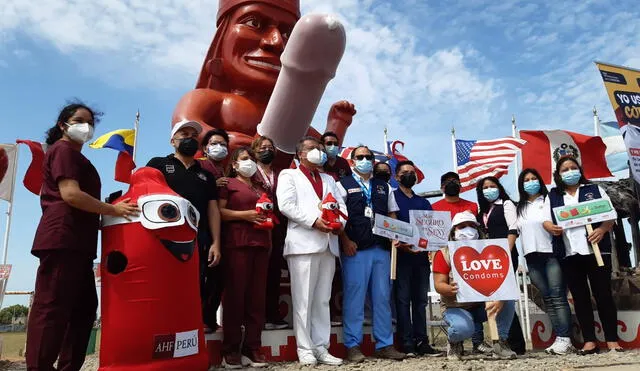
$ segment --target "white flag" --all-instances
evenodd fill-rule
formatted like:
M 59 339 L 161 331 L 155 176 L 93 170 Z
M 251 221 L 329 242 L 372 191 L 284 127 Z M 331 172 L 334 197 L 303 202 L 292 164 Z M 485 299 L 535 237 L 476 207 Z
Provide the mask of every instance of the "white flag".
M 17 144 L 0 144 L 0 199 L 12 202 L 14 182 L 17 154 Z

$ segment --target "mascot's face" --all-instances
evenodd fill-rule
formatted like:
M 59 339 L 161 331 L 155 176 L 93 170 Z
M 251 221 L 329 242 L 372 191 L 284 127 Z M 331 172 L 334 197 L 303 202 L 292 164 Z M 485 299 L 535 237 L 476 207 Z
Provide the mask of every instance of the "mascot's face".
M 139 197 L 137 201 L 140 211 L 140 216 L 130 221 L 123 218 L 115 217 L 104 217 L 103 227 L 107 227 L 121 224 L 138 223 L 149 233 L 159 240 L 166 249 L 177 259 L 184 262 L 189 260 L 193 254 L 195 247 L 195 240 L 199 218 L 199 213 L 186 199 L 173 195 L 154 194 Z
M 281 68 L 280 58 L 290 34 L 297 20 L 294 15 L 280 8 L 261 3 L 257 3 L 240 7 L 231 13 L 229 26 L 222 45 L 222 54 L 224 73 L 233 76 L 239 87 L 252 87 L 259 86 L 265 88 L 273 89 Z

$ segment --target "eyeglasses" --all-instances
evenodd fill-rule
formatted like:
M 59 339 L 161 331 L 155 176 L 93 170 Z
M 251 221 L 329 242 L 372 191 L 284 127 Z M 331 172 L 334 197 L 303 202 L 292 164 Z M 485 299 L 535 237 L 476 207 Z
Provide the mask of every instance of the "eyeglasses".
M 356 154 L 355 159 L 360 161 L 364 159 L 369 160 L 373 160 L 373 156 L 371 155 L 357 155 Z

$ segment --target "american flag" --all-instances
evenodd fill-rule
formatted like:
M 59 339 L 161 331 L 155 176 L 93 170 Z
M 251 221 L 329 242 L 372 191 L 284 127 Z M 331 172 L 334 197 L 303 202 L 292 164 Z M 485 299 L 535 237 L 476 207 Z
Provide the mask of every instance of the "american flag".
M 517 151 L 527 142 L 525 140 L 509 137 L 492 140 L 455 140 L 457 163 L 457 171 L 460 177 L 461 187 L 461 193 L 474 188 L 477 182 L 484 177 L 491 176 L 500 177 L 508 172 L 508 166 L 512 163 L 516 156 Z

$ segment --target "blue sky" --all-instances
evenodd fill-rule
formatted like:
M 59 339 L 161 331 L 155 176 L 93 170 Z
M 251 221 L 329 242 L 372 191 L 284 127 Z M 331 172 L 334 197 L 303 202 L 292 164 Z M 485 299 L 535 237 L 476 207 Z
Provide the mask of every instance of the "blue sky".
M 511 134 L 511 114 L 515 114 L 520 129 L 565 129 L 592 134 L 592 108 L 596 104 L 603 122 L 614 118 L 594 60 L 640 68 L 640 11 L 635 0 L 607 1 L 498 1 L 480 0 L 441 1 L 301 0 L 303 12 L 330 12 L 338 15 L 347 29 L 347 50 L 335 78 L 329 85 L 312 124 L 322 131 L 330 104 L 343 98 L 355 103 L 358 112 L 345 140 L 347 144 L 366 143 L 381 150 L 385 125 L 389 130 L 389 138 L 406 141 L 405 154 L 419 164 L 428 179 L 417 190 L 437 189 L 440 174 L 451 169 L 450 129 L 454 124 L 459 139 L 489 139 Z M 78 97 L 105 113 L 96 134 L 132 126 L 137 108 L 142 113 L 138 154 L 140 163 L 171 151 L 168 143 L 170 116 L 179 97 L 193 87 L 203 58 L 215 30 L 216 1 L 205 0 L 178 2 L 166 0 L 147 2 L 116 0 L 4 0 L 0 20 L 0 111 L 2 115 L 1 143 L 12 143 L 17 138 L 42 140 L 46 129 L 53 124 L 59 110 L 69 98 Z M 18 185 L 8 261 L 14 265 L 9 290 L 32 290 L 37 261 L 29 252 L 40 214 L 39 199 Z M 85 153 L 101 172 L 104 196 L 124 186 L 112 180 L 116 152 L 86 149 Z M 21 181 L 31 156 L 21 147 L 18 177 Z M 513 174 L 505 176 L 505 185 L 513 191 Z M 26 299 L 6 297 L 5 306 Z

